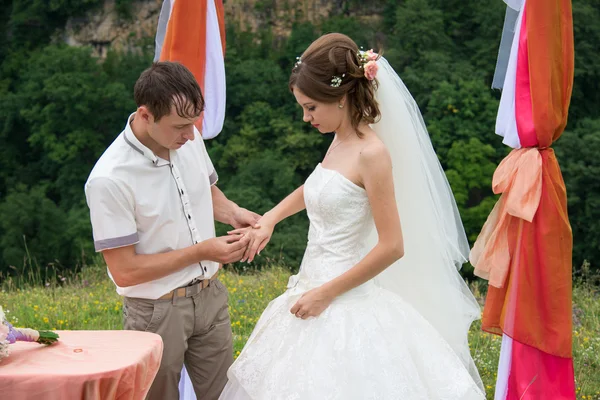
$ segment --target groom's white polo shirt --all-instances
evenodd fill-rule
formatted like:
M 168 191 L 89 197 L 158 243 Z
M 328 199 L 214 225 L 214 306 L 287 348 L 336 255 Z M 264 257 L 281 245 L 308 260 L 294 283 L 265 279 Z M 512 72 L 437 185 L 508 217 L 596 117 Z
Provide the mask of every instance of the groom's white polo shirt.
M 206 150 L 201 134 L 195 129 L 195 139 L 188 142 L 179 149 L 170 151 L 170 161 L 159 158 L 136 138 L 131 129 L 132 114 L 129 118 L 124 130 L 105 151 L 92 170 L 85 185 L 86 197 L 90 212 L 95 248 L 97 252 L 134 244 L 137 254 L 154 254 L 185 248 L 201 241 L 215 237 L 215 233 L 211 187 L 217 181 L 218 177 Z M 117 286 L 117 291 L 121 296 L 156 299 L 178 287 L 184 286 L 196 277 L 207 279 L 218 271 L 218 262 L 202 261 L 160 279 L 125 288 Z

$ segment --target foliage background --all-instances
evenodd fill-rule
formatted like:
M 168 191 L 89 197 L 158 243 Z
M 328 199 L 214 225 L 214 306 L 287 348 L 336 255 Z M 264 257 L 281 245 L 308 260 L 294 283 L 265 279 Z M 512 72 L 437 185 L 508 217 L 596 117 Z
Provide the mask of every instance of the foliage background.
M 233 23 L 227 25 L 227 111 L 224 131 L 207 145 L 220 176 L 220 186 L 233 201 L 262 214 L 304 181 L 325 152 L 331 137 L 322 137 L 301 121 L 301 112 L 287 88 L 288 73 L 295 59 L 319 34 L 335 31 L 346 33 L 364 48 L 381 49 L 415 96 L 424 115 L 431 137 L 455 194 L 469 239 L 474 241 L 496 199 L 490 188 L 494 169 L 509 150 L 493 132 L 500 93 L 490 89 L 506 6 L 499 0 L 462 1 L 454 0 L 374 0 L 368 4 L 381 18 L 358 18 L 353 11 L 367 7 L 362 1 L 342 1 L 320 22 L 310 23 L 300 14 L 289 14 L 294 24 L 289 36 L 281 37 L 268 28 L 255 33 L 245 32 Z M 83 266 L 93 252 L 91 230 L 82 187 L 96 159 L 121 131 L 127 116 L 135 108 L 131 89 L 139 73 L 149 65 L 153 54 L 152 37 L 138 44 L 136 51 L 109 54 L 102 62 L 92 56 L 92 48 L 70 47 L 56 40 L 68 19 L 102 6 L 102 0 L 0 0 L 0 109 L 0 276 L 18 275 L 31 266 L 37 266 L 42 279 Z M 574 274 L 578 274 L 584 260 L 589 260 L 591 271 L 599 271 L 600 247 L 600 163 L 595 155 L 600 146 L 600 54 L 597 49 L 600 38 L 600 4 L 594 0 L 573 0 L 576 63 L 574 88 L 567 131 L 555 146 L 568 189 L 569 212 L 574 234 Z M 307 231 L 307 220 L 302 214 L 285 221 L 277 231 L 272 242 L 255 263 L 257 268 L 274 261 L 296 269 L 301 258 Z M 134 3 L 128 0 L 119 0 L 118 10 L 126 17 Z M 256 2 L 255 7 L 267 7 L 267 2 Z

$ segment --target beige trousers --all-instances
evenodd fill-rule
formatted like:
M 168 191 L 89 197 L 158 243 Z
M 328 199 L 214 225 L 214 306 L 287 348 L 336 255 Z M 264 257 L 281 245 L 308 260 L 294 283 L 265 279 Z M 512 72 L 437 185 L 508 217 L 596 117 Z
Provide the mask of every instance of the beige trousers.
M 178 386 L 182 368 L 184 363 L 189 374 L 198 400 L 217 400 L 227 381 L 226 372 L 233 361 L 232 336 L 228 307 L 228 291 L 217 278 L 208 286 L 192 297 L 179 297 L 163 300 L 153 300 L 125 297 L 123 307 L 124 329 L 153 332 L 160 335 L 163 339 L 164 347 L 160 368 L 147 396 L 148 400 L 177 400 L 179 396 Z

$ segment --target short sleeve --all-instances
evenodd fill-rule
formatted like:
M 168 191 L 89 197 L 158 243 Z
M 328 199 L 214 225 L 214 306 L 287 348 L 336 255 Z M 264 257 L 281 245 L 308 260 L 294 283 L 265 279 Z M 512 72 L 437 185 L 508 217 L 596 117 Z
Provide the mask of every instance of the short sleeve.
M 133 198 L 116 182 L 109 178 L 101 177 L 91 179 L 86 183 L 85 190 L 87 203 L 90 210 L 90 215 L 93 232 L 95 250 L 99 252 L 104 250 L 132 245 L 138 243 L 139 241 L 135 219 Z
M 205 145 L 204 140 L 200 132 L 194 127 L 196 135 L 196 140 L 200 142 L 201 151 L 205 162 L 207 171 L 209 175 L 209 180 L 211 186 L 217 183 L 218 179 L 218 175 L 210 158 Z

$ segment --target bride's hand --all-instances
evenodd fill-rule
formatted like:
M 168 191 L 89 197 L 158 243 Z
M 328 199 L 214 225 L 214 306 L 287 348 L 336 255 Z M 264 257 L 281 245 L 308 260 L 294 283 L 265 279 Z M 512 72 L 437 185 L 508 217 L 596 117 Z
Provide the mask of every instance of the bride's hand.
M 274 227 L 260 220 L 253 229 L 252 227 L 238 229 L 228 232 L 228 234 L 238 234 L 242 233 L 249 236 L 250 240 L 244 255 L 240 261 L 243 262 L 247 261 L 252 262 L 257 254 L 264 249 L 270 240 L 273 233 Z
M 334 298 L 333 296 L 329 295 L 326 291 L 319 287 L 308 291 L 301 296 L 301 297 L 290 310 L 290 312 L 299 318 L 306 319 L 309 317 L 317 317 L 330 305 Z

